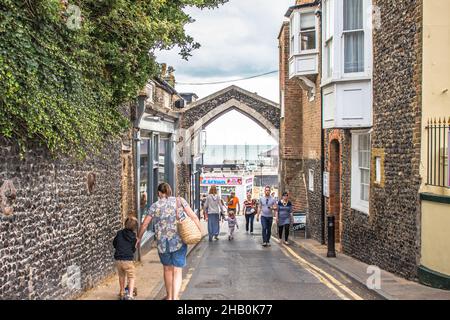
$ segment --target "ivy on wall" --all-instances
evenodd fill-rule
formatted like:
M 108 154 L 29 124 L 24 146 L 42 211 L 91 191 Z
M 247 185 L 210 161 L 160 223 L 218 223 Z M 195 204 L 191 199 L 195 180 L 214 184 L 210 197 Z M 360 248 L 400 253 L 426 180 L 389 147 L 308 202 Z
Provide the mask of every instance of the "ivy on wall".
M 160 69 L 152 52 L 158 49 L 168 50 L 178 45 L 182 57 L 187 59 L 199 45 L 193 38 L 185 33 L 184 26 L 194 21 L 184 10 L 189 6 L 204 8 L 216 7 L 228 0 L 82 0 L 76 1 L 54 0 L 0 0 L 0 136 L 19 141 L 24 151 L 29 141 L 37 141 L 48 148 L 53 154 L 60 153 L 84 157 L 87 153 L 98 151 L 106 140 L 120 135 L 130 124 L 117 107 L 133 99 L 149 78 L 158 73 Z

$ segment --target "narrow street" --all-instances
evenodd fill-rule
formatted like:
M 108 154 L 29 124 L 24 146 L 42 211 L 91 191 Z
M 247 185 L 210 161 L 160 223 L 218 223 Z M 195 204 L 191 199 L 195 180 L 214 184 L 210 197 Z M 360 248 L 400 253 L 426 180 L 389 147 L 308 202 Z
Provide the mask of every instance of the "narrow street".
M 186 300 L 293 300 L 355 300 L 359 299 L 370 300 L 381 299 L 362 285 L 353 282 L 342 274 L 317 260 L 310 254 L 301 249 L 293 243 L 289 246 L 281 245 L 272 237 L 272 247 L 267 248 L 261 247 L 261 225 L 255 221 L 255 235 L 246 234 L 244 218 L 239 216 L 240 228 L 232 241 L 228 241 L 226 224 L 222 225 L 219 240 L 210 243 L 206 237 L 190 255 L 183 279 L 181 299 Z M 157 298 L 161 299 L 165 293 L 163 288 Z

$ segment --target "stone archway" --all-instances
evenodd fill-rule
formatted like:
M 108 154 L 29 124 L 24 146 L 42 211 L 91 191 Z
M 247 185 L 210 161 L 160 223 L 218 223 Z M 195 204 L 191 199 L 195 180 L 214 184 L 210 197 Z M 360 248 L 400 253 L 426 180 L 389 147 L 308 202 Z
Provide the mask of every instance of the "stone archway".
M 279 140 L 280 119 L 281 111 L 278 104 L 265 98 L 233 85 L 195 102 L 180 112 L 177 152 L 179 157 L 178 176 L 178 191 L 182 194 L 186 195 L 189 193 L 190 177 L 187 173 L 189 171 L 190 157 L 196 154 L 197 150 L 195 144 L 201 131 L 209 124 L 226 113 L 235 110 L 250 118 L 265 130 L 278 142 Z
M 274 102 L 236 86 L 231 86 L 196 102 L 181 113 L 180 129 L 185 130 L 195 137 L 199 131 L 224 114 L 232 110 L 240 112 L 253 120 L 264 129 L 278 142 L 278 138 L 280 125 L 280 108 L 278 104 Z

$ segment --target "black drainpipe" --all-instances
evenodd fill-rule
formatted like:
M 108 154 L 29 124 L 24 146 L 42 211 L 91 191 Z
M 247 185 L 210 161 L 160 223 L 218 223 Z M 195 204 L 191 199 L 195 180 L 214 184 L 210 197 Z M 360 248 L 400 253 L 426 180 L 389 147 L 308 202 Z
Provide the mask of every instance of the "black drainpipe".
M 325 226 L 326 216 L 325 197 L 324 192 L 325 190 L 323 180 L 323 175 L 325 171 L 325 137 L 323 123 L 323 90 L 321 86 L 320 90 L 321 108 L 321 149 L 322 147 L 321 162 L 322 190 L 321 205 L 322 209 L 321 222 L 321 235 L 322 245 L 326 244 L 325 239 Z M 320 10 L 319 16 L 320 22 L 320 31 L 322 28 L 322 15 Z M 320 9 L 322 5 L 321 0 L 316 2 Z M 321 67 L 319 72 L 322 72 Z
M 323 124 L 323 112 L 324 111 L 322 111 L 321 122 L 321 146 L 322 150 L 321 159 L 321 164 L 322 186 L 322 190 L 321 205 L 322 209 L 321 222 L 321 230 L 322 236 L 321 238 L 323 246 L 325 243 L 325 223 L 326 213 L 325 202 L 325 198 L 324 194 L 325 188 L 323 181 L 323 176 L 325 169 L 325 138 Z M 322 109 L 323 110 L 323 105 L 323 101 L 321 100 Z M 322 99 L 322 91 L 321 93 L 321 97 Z

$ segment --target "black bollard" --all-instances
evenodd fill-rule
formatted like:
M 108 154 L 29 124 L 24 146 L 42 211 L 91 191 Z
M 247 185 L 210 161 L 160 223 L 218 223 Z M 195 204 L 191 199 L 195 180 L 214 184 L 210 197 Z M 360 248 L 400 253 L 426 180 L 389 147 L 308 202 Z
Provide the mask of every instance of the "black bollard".
M 334 258 L 336 257 L 335 246 L 335 215 L 331 215 L 327 217 L 328 235 L 328 246 L 327 257 L 330 258 Z

